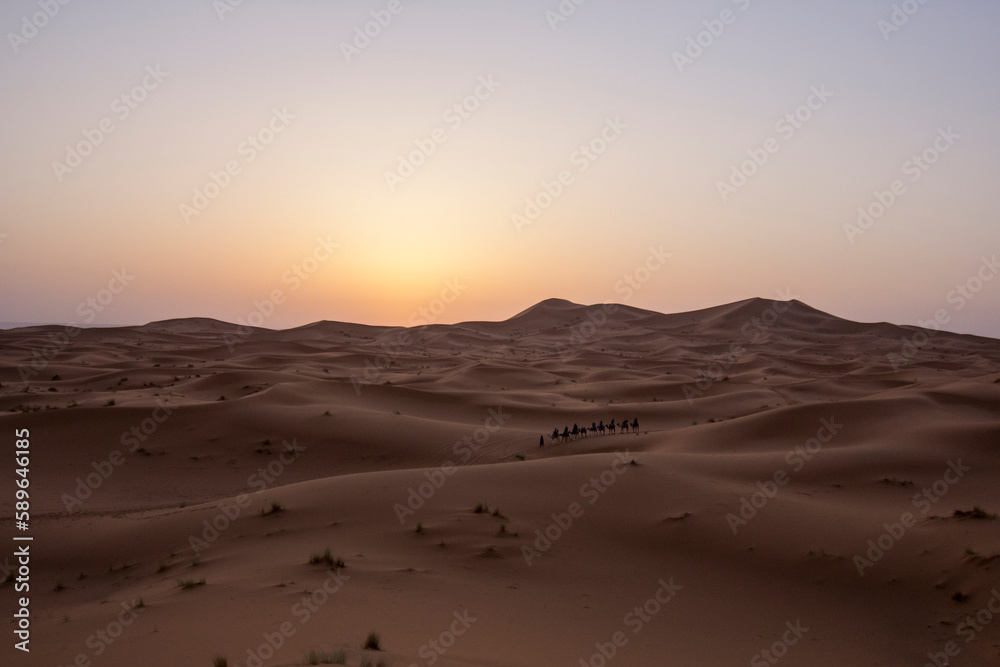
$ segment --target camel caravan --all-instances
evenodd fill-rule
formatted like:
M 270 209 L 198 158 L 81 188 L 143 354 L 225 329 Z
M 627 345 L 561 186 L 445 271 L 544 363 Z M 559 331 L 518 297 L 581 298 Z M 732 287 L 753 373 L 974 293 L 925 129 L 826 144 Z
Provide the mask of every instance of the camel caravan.
M 613 418 L 606 426 L 603 420 L 598 423 L 592 423 L 590 427 L 574 424 L 571 428 L 567 426 L 561 431 L 556 427 L 549 437 L 554 442 L 560 441 L 565 442 L 572 440 L 588 437 L 588 433 L 598 435 L 615 434 L 617 429 L 622 433 L 627 433 L 630 429 L 634 432 L 638 433 L 638 419 L 634 418 L 631 423 L 626 419 L 617 424 Z M 544 446 L 545 436 L 540 436 L 539 447 Z

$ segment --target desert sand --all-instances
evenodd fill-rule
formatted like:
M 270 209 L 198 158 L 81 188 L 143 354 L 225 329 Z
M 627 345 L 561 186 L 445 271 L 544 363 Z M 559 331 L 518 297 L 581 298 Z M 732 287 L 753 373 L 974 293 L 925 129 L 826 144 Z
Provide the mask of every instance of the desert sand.
M 17 429 L 30 429 L 31 654 L 16 651 L 8 632 L 2 664 L 208 666 L 221 655 L 232 665 L 304 665 L 308 650 L 346 651 L 347 663 L 460 666 L 697 665 L 990 665 L 1000 663 L 1000 524 L 1000 360 L 1000 340 L 899 326 L 849 322 L 801 303 L 755 299 L 678 315 L 549 299 L 503 322 L 474 322 L 409 329 L 323 322 L 288 330 L 247 329 L 208 319 L 170 320 L 134 327 L 67 330 L 59 326 L 0 330 L 0 422 L 8 455 Z M 637 419 L 638 430 L 552 441 L 552 429 Z M 15 535 L 13 481 L 2 483 L 4 535 Z M 12 611 L 17 597 L 13 573 L 2 585 L 4 608 Z M 370 631 L 380 633 L 382 651 L 361 651 Z M 15 545 L 8 539 L 0 560 L 10 573 Z M 14 455 L 4 456 L 4 479 L 15 480 Z

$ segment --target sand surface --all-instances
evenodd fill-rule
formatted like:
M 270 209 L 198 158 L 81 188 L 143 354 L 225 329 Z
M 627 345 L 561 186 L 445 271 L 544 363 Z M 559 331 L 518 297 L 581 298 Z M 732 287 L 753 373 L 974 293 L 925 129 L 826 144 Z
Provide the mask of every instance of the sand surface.
M 0 423 L 5 453 L 13 453 L 15 428 L 31 430 L 31 654 L 14 651 L 10 632 L 0 651 L 2 665 L 208 665 L 221 654 L 233 665 L 304 665 L 308 649 L 346 650 L 347 663 L 460 666 L 697 665 L 934 665 L 975 666 L 1000 664 L 1000 547 L 1000 488 L 1000 340 L 839 319 L 798 302 L 752 300 L 676 315 L 547 300 L 506 321 L 402 329 L 324 322 L 286 331 L 249 330 L 206 319 L 173 320 L 136 327 L 80 330 L 41 326 L 0 332 Z M 14 553 L 14 456 L 4 456 L 0 522 L 7 537 L 0 561 L 8 573 Z M 552 430 L 636 418 L 639 430 L 553 442 Z M 360 650 L 370 630 L 381 634 L 381 652 Z M 1 587 L 5 611 L 14 608 L 14 580 Z M 344 566 L 308 562 L 328 549 Z M 979 507 L 987 517 L 957 515 Z

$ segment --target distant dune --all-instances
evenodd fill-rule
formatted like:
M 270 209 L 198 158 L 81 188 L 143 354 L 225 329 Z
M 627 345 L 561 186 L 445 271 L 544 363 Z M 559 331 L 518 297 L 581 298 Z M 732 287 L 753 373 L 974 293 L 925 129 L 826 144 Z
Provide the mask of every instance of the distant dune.
M 941 665 L 1000 664 L 1000 340 L 902 326 L 846 321 L 797 301 L 748 300 L 687 313 L 665 314 L 612 303 L 586 306 L 550 298 L 506 320 L 406 328 L 322 322 L 279 332 L 198 318 L 72 332 L 46 325 L 0 331 L 0 420 L 7 435 L 26 427 L 31 433 L 33 664 L 158 665 L 209 665 L 222 654 L 234 665 L 304 665 L 309 650 L 345 651 L 347 664 L 359 665 L 365 656 L 394 665 L 529 667 L 556 665 Z M 13 534 L 13 484 L 5 483 L 2 524 Z M 361 651 L 369 631 L 380 632 L 382 652 Z M 14 456 L 7 456 L 4 479 L 14 480 Z M 5 573 L 13 566 L 10 547 L 0 554 Z M 551 438 L 577 425 L 585 435 Z M 5 599 L 15 598 L 14 581 L 3 583 Z M 603 422 L 617 432 L 588 430 Z

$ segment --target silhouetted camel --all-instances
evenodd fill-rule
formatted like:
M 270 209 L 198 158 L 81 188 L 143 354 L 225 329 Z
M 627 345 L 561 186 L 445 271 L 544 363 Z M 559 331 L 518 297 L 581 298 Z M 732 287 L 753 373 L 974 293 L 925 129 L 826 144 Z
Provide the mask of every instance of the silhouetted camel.
M 574 439 L 588 437 L 588 432 L 601 435 L 608 433 L 614 434 L 618 428 L 623 433 L 633 432 L 638 433 L 638 419 L 634 418 L 631 423 L 626 419 L 619 423 L 612 419 L 606 426 L 604 421 L 592 422 L 590 427 L 574 424 L 572 428 L 565 426 L 561 432 L 557 426 L 549 437 L 554 442 L 566 442 Z M 539 447 L 544 447 L 544 436 L 540 436 Z

